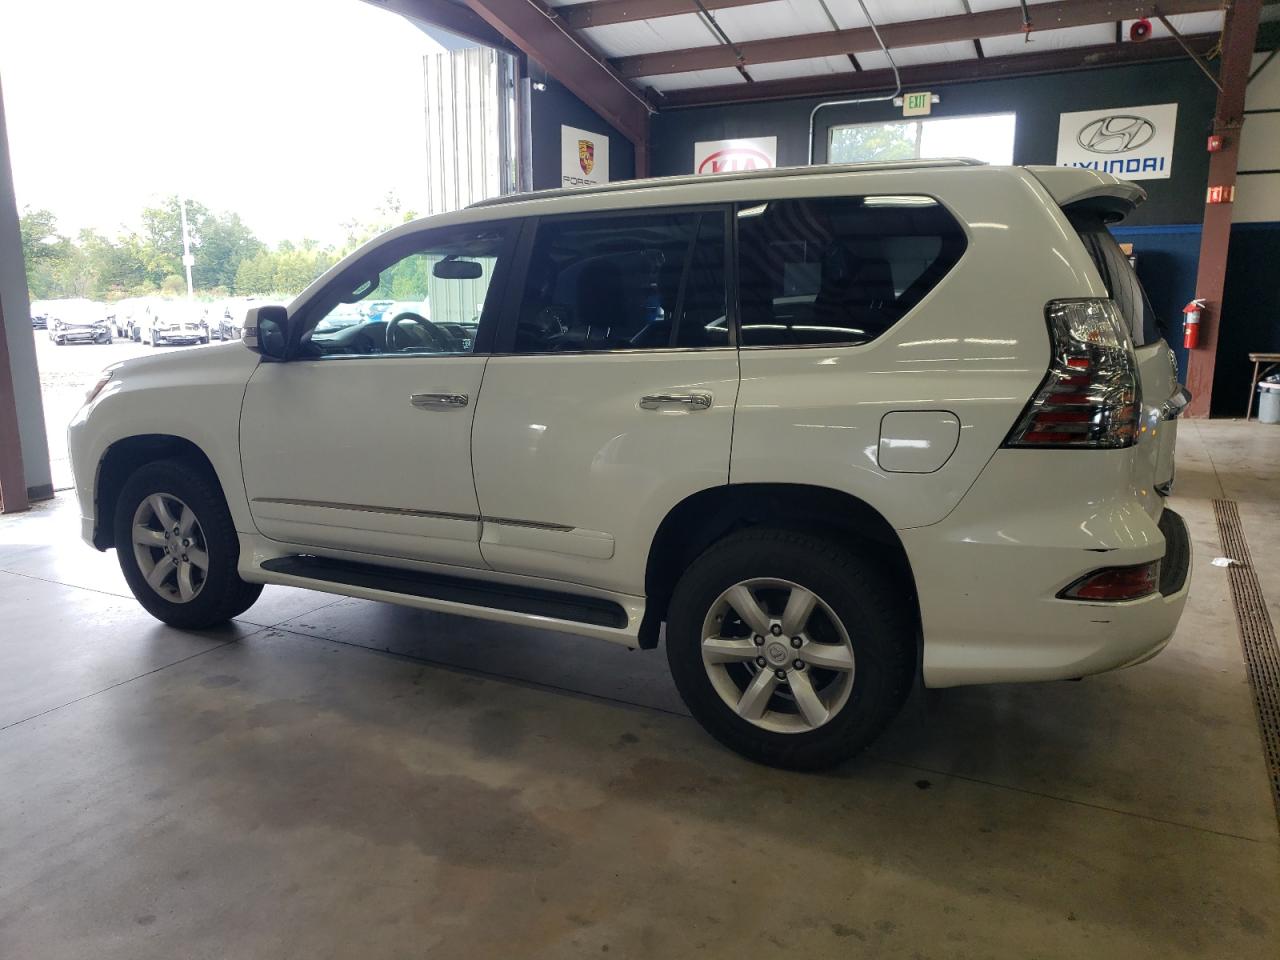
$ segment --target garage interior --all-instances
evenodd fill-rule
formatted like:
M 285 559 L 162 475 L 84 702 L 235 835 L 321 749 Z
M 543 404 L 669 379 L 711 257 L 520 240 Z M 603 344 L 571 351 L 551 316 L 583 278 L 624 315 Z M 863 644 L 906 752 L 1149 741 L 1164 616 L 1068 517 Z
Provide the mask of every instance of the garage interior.
M 864 756 L 829 773 L 800 775 L 753 765 L 717 745 L 687 715 L 660 656 L 573 637 L 275 586 L 228 629 L 195 634 L 157 624 L 133 600 L 112 553 L 97 554 L 81 542 L 74 490 L 53 491 L 6 145 L 0 160 L 0 936 L 0 957 L 746 956 L 1260 958 L 1280 956 L 1280 549 L 1280 426 L 1244 419 L 1253 353 L 1280 352 L 1280 5 L 1250 0 L 1010 3 L 1006 0 L 865 2 L 814 0 L 369 0 L 428 29 L 510 55 L 516 116 L 502 154 L 516 169 L 503 190 L 562 186 L 561 127 L 589 130 L 607 141 L 609 180 L 694 173 L 696 144 L 775 137 L 777 166 L 826 163 L 836 128 L 902 120 L 894 93 L 929 92 L 932 118 L 1013 114 L 1012 163 L 1054 164 L 1061 113 L 1177 102 L 1170 176 L 1141 181 L 1150 199 L 1114 232 L 1129 244 L 1155 310 L 1175 324 L 1178 371 L 1195 396 L 1181 423 L 1172 506 L 1189 522 L 1195 551 L 1190 602 L 1172 643 L 1149 663 L 1081 681 L 914 691 L 899 718 Z M 1206 299 L 1199 347 L 1182 347 L 1182 306 Z M 1233 202 L 1205 202 L 1210 188 L 1234 188 Z M 1142 18 L 1150 38 L 1129 39 Z

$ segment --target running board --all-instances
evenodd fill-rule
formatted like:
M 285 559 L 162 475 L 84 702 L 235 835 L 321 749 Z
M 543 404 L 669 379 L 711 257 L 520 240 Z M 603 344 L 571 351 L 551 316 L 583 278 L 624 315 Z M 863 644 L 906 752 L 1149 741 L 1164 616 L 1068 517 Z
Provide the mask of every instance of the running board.
M 616 629 L 628 627 L 628 615 L 621 605 L 610 600 L 555 591 L 411 571 L 374 564 L 301 555 L 270 559 L 261 564 L 261 569 L 271 573 L 477 607 L 543 617 Z

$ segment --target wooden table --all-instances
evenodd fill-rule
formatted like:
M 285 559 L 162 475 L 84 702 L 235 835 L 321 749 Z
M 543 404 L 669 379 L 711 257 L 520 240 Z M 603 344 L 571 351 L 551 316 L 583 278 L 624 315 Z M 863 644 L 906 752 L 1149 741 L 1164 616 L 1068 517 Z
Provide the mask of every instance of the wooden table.
M 1249 359 L 1254 365 L 1248 403 L 1246 410 L 1246 422 L 1250 419 L 1254 400 L 1258 384 L 1263 378 L 1269 375 L 1273 367 L 1280 367 L 1280 353 L 1272 353 L 1260 352 L 1248 354 Z M 1260 375 L 1259 368 L 1263 363 L 1270 364 Z

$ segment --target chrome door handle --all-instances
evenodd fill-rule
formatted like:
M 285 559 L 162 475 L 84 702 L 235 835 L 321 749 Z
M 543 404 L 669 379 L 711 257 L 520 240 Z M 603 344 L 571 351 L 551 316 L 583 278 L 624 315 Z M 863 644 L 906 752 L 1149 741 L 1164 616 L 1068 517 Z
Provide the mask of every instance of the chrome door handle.
M 447 393 L 420 393 L 410 395 L 411 404 L 417 408 L 434 409 L 438 408 L 451 409 L 466 407 L 470 401 L 468 395 Z
M 651 410 L 656 410 L 666 405 L 678 404 L 690 407 L 694 411 L 708 409 L 712 404 L 713 396 L 708 393 L 691 393 L 689 394 L 662 394 L 643 396 L 639 402 L 640 409 Z

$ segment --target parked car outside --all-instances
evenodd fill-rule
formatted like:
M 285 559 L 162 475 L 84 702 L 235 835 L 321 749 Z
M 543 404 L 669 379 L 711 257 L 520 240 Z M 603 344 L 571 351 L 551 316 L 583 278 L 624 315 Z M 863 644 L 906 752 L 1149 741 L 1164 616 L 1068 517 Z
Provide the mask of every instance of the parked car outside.
M 220 325 L 220 334 L 222 340 L 240 340 L 245 317 L 248 311 L 254 307 L 262 304 L 272 302 L 258 297 L 241 297 L 228 299 Z
M 48 338 L 59 346 L 74 342 L 108 344 L 112 342 L 112 332 L 106 309 L 103 304 L 81 298 L 50 301 L 47 319 Z
M 137 298 L 122 298 L 111 305 L 111 324 L 115 337 L 122 339 L 129 339 L 128 321 Z
M 241 614 L 269 582 L 550 629 L 652 650 L 662 641 L 677 688 L 693 715 L 721 742 L 760 762 L 795 768 L 824 767 L 859 752 L 884 728 L 918 678 L 928 687 L 1075 678 L 1144 662 L 1169 642 L 1188 596 L 1190 545 L 1185 523 L 1168 507 L 1177 419 L 1188 398 L 1139 281 L 1107 228 L 1146 197 L 1140 187 L 1090 170 L 1049 167 L 989 167 L 968 161 L 917 161 L 664 179 L 506 198 L 398 227 L 345 258 L 287 306 L 257 306 L 246 319 L 245 347 L 141 358 L 111 368 L 69 428 L 85 540 L 115 550 L 131 591 L 156 618 L 181 628 L 208 628 Z M 394 278 L 400 298 L 431 301 L 431 316 L 386 314 L 332 328 Z
M 345 329 L 367 322 L 368 318 L 367 313 L 359 303 L 340 303 L 324 318 L 317 325 L 312 336 L 328 336 Z
M 170 343 L 185 344 L 206 343 L 210 341 L 206 305 L 197 301 L 183 300 L 165 300 L 153 304 L 141 315 L 138 330 L 139 338 L 153 347 Z
M 49 302 L 44 300 L 35 300 L 30 302 L 30 313 L 33 329 L 47 329 L 49 309 Z
M 115 333 L 119 337 L 136 341 L 140 339 L 138 331 L 147 312 L 164 301 L 159 297 L 132 297 L 120 300 L 114 306 L 114 325 Z
M 229 338 L 224 335 L 224 328 L 228 321 L 229 301 L 221 300 L 207 303 L 205 317 L 211 339 L 221 341 Z

